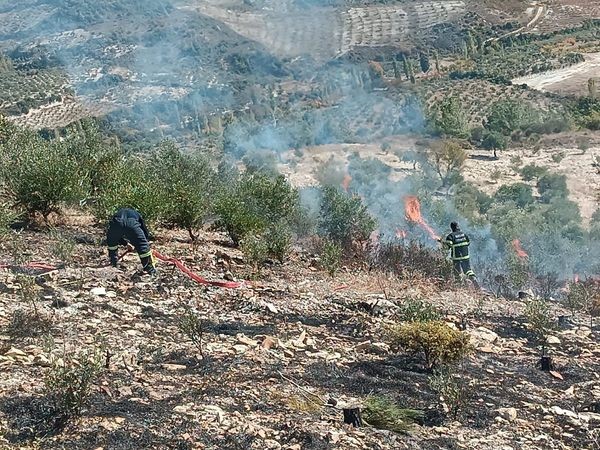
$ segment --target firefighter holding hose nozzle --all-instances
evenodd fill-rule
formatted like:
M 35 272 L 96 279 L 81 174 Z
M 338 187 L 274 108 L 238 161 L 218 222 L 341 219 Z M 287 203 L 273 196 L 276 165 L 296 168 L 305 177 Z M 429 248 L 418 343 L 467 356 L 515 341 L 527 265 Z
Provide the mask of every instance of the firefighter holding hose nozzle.
M 107 234 L 107 243 L 110 262 L 113 267 L 116 267 L 118 260 L 117 253 L 119 245 L 127 245 L 129 250 L 135 249 L 141 261 L 144 271 L 151 275 L 157 274 L 149 241 L 150 235 L 142 217 L 140 213 L 133 209 L 127 208 L 123 208 L 118 210 L 112 218 L 109 223 Z
M 454 274 L 457 280 L 460 279 L 461 271 L 472 282 L 475 287 L 479 289 L 479 285 L 475 274 L 471 267 L 469 251 L 470 240 L 467 234 L 461 231 L 459 224 L 455 222 L 450 223 L 451 233 L 444 238 L 437 239 L 449 250 L 453 265 Z

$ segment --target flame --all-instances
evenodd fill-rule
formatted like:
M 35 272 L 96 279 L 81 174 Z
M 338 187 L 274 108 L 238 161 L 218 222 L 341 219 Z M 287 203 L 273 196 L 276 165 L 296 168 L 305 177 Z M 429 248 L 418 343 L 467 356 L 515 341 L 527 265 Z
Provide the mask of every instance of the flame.
M 512 242 L 513 247 L 517 255 L 520 259 L 524 259 L 529 258 L 529 256 L 523 249 L 519 240 L 515 238 Z
M 404 230 L 400 229 L 396 229 L 395 234 L 398 239 L 406 239 L 407 237 L 407 232 Z
M 352 178 L 349 173 L 346 173 L 341 184 L 341 185 L 345 192 L 347 192 L 349 191 L 349 187 L 352 180 Z
M 411 221 L 418 224 L 426 231 L 427 231 L 432 239 L 437 240 L 439 239 L 439 237 L 429 224 L 426 223 L 421 214 L 420 209 L 420 202 L 416 196 L 407 196 L 404 198 L 405 206 L 405 212 L 407 220 Z

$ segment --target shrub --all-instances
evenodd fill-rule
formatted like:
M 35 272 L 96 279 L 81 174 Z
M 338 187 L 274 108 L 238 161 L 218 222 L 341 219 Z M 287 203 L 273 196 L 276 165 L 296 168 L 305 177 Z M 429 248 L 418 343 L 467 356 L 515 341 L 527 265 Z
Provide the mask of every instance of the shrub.
M 322 266 L 328 273 L 332 277 L 334 277 L 340 265 L 342 254 L 342 247 L 338 243 L 329 240 L 325 240 L 322 248 L 320 257 Z
M 590 316 L 590 328 L 593 328 L 593 317 L 600 313 L 600 284 L 592 279 L 583 281 L 570 283 L 568 292 L 565 301 L 565 306 L 568 307 L 573 315 L 580 311 L 585 313 Z
M 66 234 L 55 228 L 52 228 L 49 233 L 50 238 L 52 243 L 50 248 L 51 252 L 56 258 L 65 263 L 71 261 L 75 248 L 76 244 L 75 240 L 70 236 Z
M 554 197 L 566 198 L 568 194 L 568 190 L 565 175 L 548 173 L 542 176 L 538 179 L 537 187 L 543 201 L 547 203 Z
M 290 251 L 292 242 L 292 235 L 290 227 L 285 221 L 280 221 L 271 226 L 265 236 L 266 245 L 269 256 L 275 258 L 282 264 Z
M 434 131 L 444 136 L 459 138 L 468 138 L 470 134 L 468 119 L 465 113 L 465 109 L 461 103 L 458 97 L 454 96 L 444 98 L 439 104 L 434 106 L 430 114 L 430 120 L 433 125 Z
M 179 319 L 178 324 L 180 330 L 193 344 L 197 349 L 202 358 L 204 356 L 203 349 L 203 332 L 204 330 L 202 320 L 196 312 L 191 309 L 187 308 Z
M 380 244 L 378 251 L 373 255 L 372 266 L 384 271 L 388 271 L 409 279 L 413 278 L 414 273 L 419 273 L 437 282 L 445 282 L 453 279 L 451 264 L 446 260 L 445 255 L 441 252 L 435 251 L 418 241 L 411 241 L 406 244 L 391 242 Z
M 551 157 L 552 161 L 558 164 L 559 163 L 563 160 L 565 156 L 565 152 L 563 151 L 559 152 L 553 153 Z
M 459 174 L 467 158 L 467 154 L 460 144 L 454 141 L 446 140 L 432 145 L 430 153 L 432 164 L 441 180 L 443 186 L 450 185 L 449 180 L 456 179 L 456 175 Z
M 36 337 L 48 333 L 52 326 L 52 322 L 51 318 L 33 309 L 30 310 L 19 308 L 12 313 L 10 320 L 5 330 L 6 334 L 13 340 L 29 337 Z
M 534 202 L 533 191 L 529 185 L 522 183 L 516 183 L 511 185 L 504 185 L 499 188 L 494 197 L 497 202 L 504 202 L 511 201 L 515 202 L 518 207 L 523 208 L 533 203 Z
M 247 260 L 255 269 L 259 269 L 262 264 L 268 256 L 268 247 L 264 235 L 246 234 L 240 245 L 242 251 Z
M 537 165 L 533 164 L 525 166 L 521 169 L 520 173 L 524 181 L 531 181 L 535 179 L 538 179 L 548 173 L 548 169 L 544 167 L 536 166 Z
M 160 186 L 154 178 L 146 157 L 132 155 L 120 161 L 110 177 L 99 188 L 97 200 L 94 205 L 94 214 L 98 220 L 103 222 L 109 219 L 119 208 L 126 207 L 134 208 L 141 213 L 147 223 L 156 223 L 160 219 L 164 204 L 164 199 Z
M 219 217 L 218 225 L 227 232 L 236 245 L 248 234 L 261 234 L 279 222 L 290 220 L 293 216 L 298 207 L 298 192 L 280 175 L 273 177 L 259 172 L 242 175 L 232 187 L 223 189 L 220 193 L 215 205 L 215 210 Z
M 354 242 L 366 241 L 376 226 L 376 222 L 369 213 L 359 197 L 347 195 L 336 188 L 326 185 L 323 189 L 319 226 L 322 233 L 329 239 L 347 248 L 351 247 Z
M 426 368 L 429 369 L 443 365 L 456 363 L 465 357 L 471 350 L 468 334 L 455 330 L 442 321 L 430 321 L 428 322 L 414 322 L 397 326 L 390 330 L 390 340 L 392 346 L 403 348 L 413 353 L 418 353 L 423 356 Z
M 447 368 L 436 370 L 433 375 L 429 378 L 429 385 L 441 398 L 445 410 L 455 419 L 467 403 L 468 397 L 468 387 L 464 377 L 457 374 Z
M 549 334 L 555 327 L 555 321 L 551 314 L 550 308 L 547 301 L 539 298 L 536 298 L 529 301 L 525 309 L 525 315 L 527 318 L 529 326 L 541 343 L 542 349 L 542 357 L 545 353 L 545 349 L 546 339 Z
M 402 321 L 411 322 L 422 322 L 439 321 L 442 317 L 441 313 L 430 303 L 419 299 L 407 298 L 400 308 L 399 316 Z
M 97 348 L 92 351 L 81 351 L 77 353 L 64 353 L 61 358 L 53 358 L 51 366 L 46 373 L 44 381 L 46 393 L 52 404 L 52 411 L 55 421 L 55 427 L 60 430 L 71 420 L 78 417 L 89 398 L 92 385 L 103 369 L 102 361 L 103 355 L 102 349 Z
M 48 142 L 27 131 L 18 131 L 7 140 L 0 148 L 4 156 L 0 157 L 0 174 L 4 191 L 8 200 L 24 211 L 31 218 L 37 213 L 41 214 L 45 221 L 52 212 L 59 212 L 61 204 L 74 202 L 85 197 L 89 188 L 89 181 L 82 172 L 76 158 L 68 151 L 68 147 L 59 141 Z
M 193 232 L 202 225 L 205 217 L 212 209 L 212 201 L 216 192 L 216 180 L 215 173 L 205 159 L 199 155 L 189 155 L 181 153 L 171 142 L 164 142 L 154 152 L 150 161 L 150 169 L 157 184 L 156 189 L 162 200 L 162 204 L 160 212 L 160 221 L 167 225 L 180 227 L 187 230 L 193 242 L 196 238 Z
M 372 426 L 379 429 L 389 430 L 394 432 L 401 433 L 407 432 L 414 421 L 423 419 L 423 412 L 417 410 L 401 408 L 394 402 L 387 397 L 375 396 L 371 396 L 366 399 L 364 408 L 362 410 L 362 417 L 368 425 Z
M 534 109 L 528 104 L 521 100 L 509 99 L 505 100 L 501 100 L 493 104 L 487 118 L 485 126 L 488 130 L 498 133 L 505 136 L 509 136 L 514 132 L 525 128 L 536 120 L 537 115 Z
M 14 212 L 12 210 L 8 204 L 0 202 L 0 242 L 9 235 L 10 226 L 19 216 Z
M 481 147 L 487 150 L 493 151 L 494 158 L 497 158 L 497 150 L 505 150 L 508 146 L 508 139 L 502 134 L 498 132 L 494 131 L 486 131 L 483 136 L 481 143 Z

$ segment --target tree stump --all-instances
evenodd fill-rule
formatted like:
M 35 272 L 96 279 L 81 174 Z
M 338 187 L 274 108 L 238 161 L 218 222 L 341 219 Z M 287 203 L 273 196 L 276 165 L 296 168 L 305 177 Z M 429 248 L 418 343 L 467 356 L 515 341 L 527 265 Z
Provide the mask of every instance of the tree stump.
M 551 357 L 549 356 L 542 356 L 540 360 L 541 368 L 542 371 L 548 371 L 552 370 L 552 364 Z
M 353 407 L 351 408 L 343 408 L 344 422 L 345 424 L 349 424 L 357 428 L 362 426 L 361 412 L 359 407 Z

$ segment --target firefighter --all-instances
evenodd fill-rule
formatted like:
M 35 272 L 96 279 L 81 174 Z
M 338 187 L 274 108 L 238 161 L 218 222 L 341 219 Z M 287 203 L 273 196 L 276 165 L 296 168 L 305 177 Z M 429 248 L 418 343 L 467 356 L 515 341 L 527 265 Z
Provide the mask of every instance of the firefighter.
M 452 232 L 444 238 L 446 239 L 440 238 L 440 242 L 447 248 L 450 250 L 451 257 L 453 264 L 454 274 L 457 279 L 460 279 L 461 272 L 465 274 L 478 289 L 479 287 L 475 273 L 471 268 L 469 250 L 470 240 L 467 234 L 461 231 L 459 224 L 453 221 L 450 225 Z
M 142 217 L 136 210 L 128 208 L 123 208 L 118 210 L 109 223 L 107 234 L 107 242 L 110 262 L 113 267 L 116 267 L 118 260 L 117 253 L 119 245 L 127 245 L 130 250 L 136 249 L 142 265 L 145 272 L 152 275 L 156 275 L 156 270 L 149 241 L 150 235 Z

